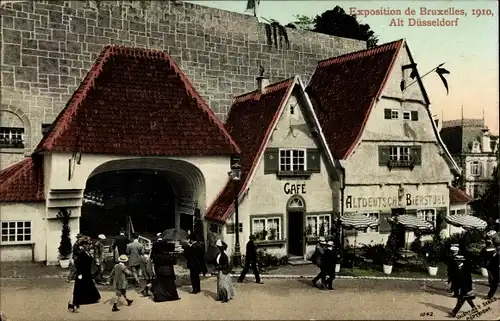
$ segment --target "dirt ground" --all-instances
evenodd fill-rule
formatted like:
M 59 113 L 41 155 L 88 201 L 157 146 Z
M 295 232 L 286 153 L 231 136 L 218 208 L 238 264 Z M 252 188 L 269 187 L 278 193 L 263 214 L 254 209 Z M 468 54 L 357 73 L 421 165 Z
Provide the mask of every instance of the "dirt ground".
M 373 280 L 336 280 L 335 291 L 323 291 L 312 287 L 309 279 L 266 279 L 264 284 L 257 284 L 250 282 L 239 284 L 235 282 L 236 297 L 226 304 L 215 301 L 216 279 L 212 277 L 202 280 L 202 293 L 195 295 L 188 294 L 190 287 L 187 280 L 179 280 L 179 292 L 181 300 L 173 302 L 155 303 L 149 299 L 141 297 L 135 290 L 129 290 L 130 296 L 135 301 L 131 307 L 122 306 L 120 312 L 111 312 L 112 289 L 108 286 L 100 288 L 102 299 L 100 303 L 83 307 L 78 314 L 69 313 L 66 309 L 67 303 L 71 298 L 73 284 L 67 283 L 61 279 L 4 279 L 1 283 L 1 310 L 9 320 L 149 320 L 217 320 L 262 320 L 266 319 L 297 320 L 345 319 L 412 320 L 434 320 L 451 319 L 445 317 L 456 302 L 444 289 L 444 283 L 440 282 L 427 283 L 411 281 Z M 500 316 L 500 300 L 487 304 L 483 297 L 487 290 L 483 285 L 476 285 L 478 296 L 476 304 L 485 305 L 481 310 L 485 313 L 474 320 L 493 320 Z M 471 309 L 466 304 L 461 312 Z

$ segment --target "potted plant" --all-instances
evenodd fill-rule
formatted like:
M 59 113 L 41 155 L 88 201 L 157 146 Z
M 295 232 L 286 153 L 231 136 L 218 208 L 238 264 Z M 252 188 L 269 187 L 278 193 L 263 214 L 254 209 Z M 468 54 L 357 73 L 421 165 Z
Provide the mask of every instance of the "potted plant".
M 428 267 L 428 271 L 429 275 L 434 276 L 438 275 L 437 274 L 438 268 L 438 264 L 440 257 L 442 247 L 439 241 L 433 240 L 428 245 L 425 252 Z
M 383 270 L 384 274 L 389 275 L 392 273 L 393 264 L 395 260 L 395 254 L 393 250 L 390 246 L 386 246 L 386 247 L 384 251 Z
M 276 240 L 277 238 L 277 229 L 275 228 L 269 228 L 269 240 Z
M 69 217 L 70 219 L 71 212 L 66 209 L 62 209 L 58 212 L 57 217 L 61 219 L 62 225 L 62 230 L 60 244 L 58 249 L 59 253 L 59 263 L 62 268 L 69 268 L 70 257 L 72 250 L 72 246 L 70 236 Z

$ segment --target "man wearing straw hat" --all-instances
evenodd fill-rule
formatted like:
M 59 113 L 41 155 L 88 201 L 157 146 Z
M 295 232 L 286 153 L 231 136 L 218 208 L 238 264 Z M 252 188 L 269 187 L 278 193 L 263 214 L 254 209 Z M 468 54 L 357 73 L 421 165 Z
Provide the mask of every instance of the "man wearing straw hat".
M 117 306 L 117 303 L 122 295 L 125 299 L 129 307 L 133 302 L 133 300 L 128 299 L 126 295 L 126 291 L 128 286 L 127 275 L 132 275 L 132 273 L 125 264 L 128 260 L 128 255 L 120 255 L 118 258 L 118 263 L 114 267 L 109 277 L 110 280 L 113 279 L 113 285 L 116 291 L 116 295 L 114 298 L 112 310 L 114 312 L 120 311 Z

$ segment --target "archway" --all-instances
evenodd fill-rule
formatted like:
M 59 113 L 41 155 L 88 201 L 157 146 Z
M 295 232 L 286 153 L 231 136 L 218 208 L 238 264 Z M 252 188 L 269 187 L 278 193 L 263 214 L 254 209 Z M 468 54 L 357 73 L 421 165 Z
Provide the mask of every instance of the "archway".
M 196 167 L 187 161 L 157 158 L 141 158 L 110 161 L 98 167 L 89 175 L 84 194 L 84 201 L 80 223 L 80 231 L 91 236 L 95 236 L 102 233 L 110 239 L 121 229 L 125 229 L 128 234 L 133 232 L 148 239 L 153 239 L 157 233 L 169 229 L 181 229 L 185 231 L 193 229 L 194 213 L 195 208 L 199 208 L 202 213 L 205 209 L 205 182 L 202 172 Z
M 305 240 L 304 229 L 305 221 L 306 205 L 305 201 L 303 197 L 299 195 L 292 195 L 287 202 L 287 223 L 288 253 L 290 257 L 297 256 L 303 257 L 305 250 Z

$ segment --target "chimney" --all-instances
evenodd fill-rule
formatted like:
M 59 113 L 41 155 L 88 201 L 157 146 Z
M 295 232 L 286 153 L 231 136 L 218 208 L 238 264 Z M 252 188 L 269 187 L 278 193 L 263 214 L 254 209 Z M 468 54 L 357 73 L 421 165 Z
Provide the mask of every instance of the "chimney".
M 491 141 L 489 131 L 487 128 L 485 128 L 481 131 L 483 131 L 483 134 L 481 142 L 482 148 L 482 152 L 485 153 L 490 153 L 492 152 L 491 147 Z
M 259 67 L 259 73 L 260 73 L 259 77 L 256 78 L 257 82 L 257 91 L 258 89 L 261 93 L 265 93 L 265 89 L 269 84 L 269 79 L 266 75 L 265 77 L 265 70 L 261 64 Z
M 260 90 L 261 93 L 265 93 L 265 89 L 269 84 L 269 78 L 265 76 L 260 76 L 256 78 L 257 82 L 257 89 Z

